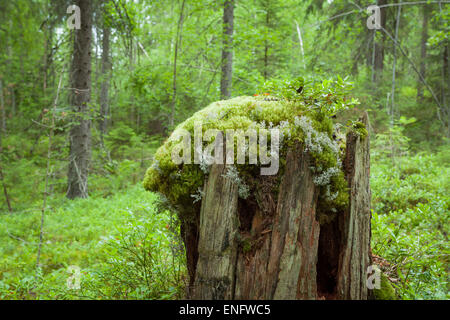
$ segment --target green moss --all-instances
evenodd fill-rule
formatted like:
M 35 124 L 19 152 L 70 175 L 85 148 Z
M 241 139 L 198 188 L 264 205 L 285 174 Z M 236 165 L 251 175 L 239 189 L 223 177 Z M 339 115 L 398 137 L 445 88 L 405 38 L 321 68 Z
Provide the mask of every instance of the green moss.
M 162 146 L 156 152 L 153 165 L 147 170 L 143 183 L 146 190 L 163 193 L 175 207 L 192 205 L 192 197 L 203 185 L 206 171 L 201 169 L 199 164 L 185 164 L 177 165 L 171 161 L 172 150 L 179 143 L 178 134 L 186 129 L 191 135 L 191 144 L 194 144 L 194 125 L 200 122 L 202 126 L 202 134 L 209 129 L 217 129 L 224 132 L 228 129 L 241 129 L 245 131 L 250 128 L 255 129 L 258 133 L 277 125 L 284 136 L 280 151 L 279 174 L 283 172 L 285 162 L 283 156 L 288 148 L 299 142 L 305 142 L 306 136 L 305 129 L 295 123 L 294 118 L 308 119 L 314 131 L 325 135 L 327 140 L 332 142 L 333 121 L 318 108 L 310 105 L 302 100 L 289 100 L 264 96 L 251 97 L 243 96 L 228 100 L 216 102 L 197 112 L 190 118 L 180 124 Z M 330 179 L 330 188 L 321 187 L 325 205 L 330 208 L 345 206 L 348 202 L 348 196 L 344 176 L 342 171 Z M 323 172 L 332 167 L 337 167 L 338 152 L 325 145 L 314 151 L 310 151 L 314 161 L 313 166 L 321 169 L 317 172 Z M 246 157 L 247 165 L 236 165 L 242 179 L 246 182 L 246 178 L 255 174 L 254 165 L 248 165 L 248 157 Z M 331 200 L 325 196 L 326 192 L 338 195 Z M 204 146 L 210 143 L 203 142 Z M 270 133 L 268 138 L 270 146 Z M 193 159 L 193 146 L 191 154 Z
M 247 253 L 251 251 L 252 247 L 252 243 L 250 239 L 244 239 L 241 243 L 242 248 L 243 252 L 243 253 Z
M 335 154 L 330 150 L 328 149 L 329 150 L 324 150 L 321 152 L 311 152 L 311 156 L 312 155 L 314 160 L 314 164 L 316 168 L 328 168 L 333 167 L 337 165 L 337 158 Z
M 388 278 L 384 273 L 381 273 L 380 284 L 380 289 L 373 289 L 376 301 L 377 300 L 397 300 L 398 298 L 393 287 Z
M 364 139 L 368 136 L 368 132 L 366 128 L 365 124 L 359 121 L 356 121 L 352 123 L 352 131 L 356 133 L 358 135 L 363 139 Z

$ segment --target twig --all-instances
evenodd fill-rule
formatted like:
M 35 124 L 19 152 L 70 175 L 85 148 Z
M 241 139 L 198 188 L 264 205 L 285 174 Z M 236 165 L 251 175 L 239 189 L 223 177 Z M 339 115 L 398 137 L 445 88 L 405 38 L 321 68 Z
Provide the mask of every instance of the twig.
M 48 126 L 36 121 L 33 119 L 31 119 L 32 122 L 38 125 L 48 129 L 52 129 L 52 127 L 50 126 Z
M 41 252 L 43 240 L 43 230 L 44 226 L 45 212 L 47 204 L 48 192 L 49 179 L 50 171 L 51 153 L 52 149 L 52 139 L 54 134 L 55 122 L 55 111 L 59 96 L 60 90 L 61 90 L 62 80 L 64 72 L 64 66 L 63 68 L 60 77 L 57 91 L 56 96 L 54 102 L 52 115 L 51 120 L 51 125 L 49 135 L 49 140 L 47 154 L 47 164 L 46 171 L 45 186 L 43 198 L 43 203 L 41 211 L 40 229 L 39 238 L 38 251 L 36 261 L 36 266 L 37 270 L 39 269 Z M 36 286 L 38 275 L 36 272 L 36 279 L 35 286 Z

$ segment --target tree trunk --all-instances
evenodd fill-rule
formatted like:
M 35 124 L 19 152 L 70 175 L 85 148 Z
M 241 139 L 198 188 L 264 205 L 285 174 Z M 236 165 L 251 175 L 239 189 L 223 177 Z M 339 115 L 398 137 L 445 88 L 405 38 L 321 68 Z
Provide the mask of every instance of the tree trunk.
M 173 126 L 174 124 L 175 112 L 176 103 L 177 85 L 177 67 L 178 51 L 181 40 L 182 27 L 184 18 L 184 14 L 185 0 L 183 0 L 181 7 L 180 12 L 177 29 L 175 43 L 175 48 L 173 66 L 173 89 L 171 103 L 171 113 L 169 117 L 169 126 Z
M 426 44 L 428 39 L 428 28 L 429 12 L 428 5 L 424 5 L 422 10 L 423 12 L 422 28 L 421 41 L 421 53 L 420 72 L 423 78 L 425 79 L 426 71 L 426 65 L 425 63 L 427 55 L 427 48 Z M 417 83 L 417 100 L 422 102 L 423 98 L 423 84 L 420 78 L 420 76 Z
M 110 28 L 104 18 L 103 34 L 102 43 L 102 68 L 101 66 L 102 79 L 100 97 L 100 121 L 99 125 L 100 129 L 101 141 L 103 144 L 103 136 L 107 133 L 107 129 L 109 109 L 109 96 L 110 74 L 111 66 L 109 57 L 110 41 Z
M 232 75 L 233 51 L 233 43 L 232 36 L 233 38 L 234 5 L 234 0 L 225 0 L 224 6 L 223 21 L 223 36 L 222 63 L 222 71 L 220 89 L 221 87 L 221 99 L 227 99 L 231 97 Z
M 2 145 L 3 137 L 4 132 L 5 134 L 6 129 L 6 125 L 4 124 L 6 115 L 5 114 L 4 100 L 3 89 L 2 79 L 0 77 L 0 106 L 2 113 L 2 127 L 0 131 L 0 157 L 3 157 L 2 156 L 3 150 L 3 143 Z M 12 209 L 6 185 L 4 178 L 3 171 L 1 164 L 0 165 L 0 180 L 2 184 L 6 203 L 8 208 L 9 212 L 12 212 Z M 0 159 L 0 163 L 1 162 L 1 158 Z
M 448 57 L 449 53 L 448 44 L 446 43 L 443 50 L 442 59 L 442 90 L 441 88 L 442 96 L 442 110 L 443 116 L 447 118 L 442 121 L 447 128 L 446 137 L 450 139 L 450 108 L 448 105 L 449 86 L 450 80 L 450 76 L 449 61 Z
M 269 55 L 268 51 L 269 49 L 269 44 L 267 38 L 268 35 L 266 33 L 264 43 L 264 74 L 263 72 L 264 77 L 264 81 L 266 81 L 268 77 L 268 73 Z M 268 30 L 270 26 L 270 18 L 269 7 L 269 3 L 267 3 L 266 12 L 266 17 L 265 24 L 266 22 L 267 33 L 269 32 Z
M 2 183 L 3 191 L 5 198 L 5 199 L 9 212 L 12 213 L 12 208 L 9 197 L 6 184 L 4 177 L 3 170 L 3 168 L 1 164 L 1 159 L 0 160 L 0 182 Z M 2 139 L 2 133 L 0 130 L 0 157 L 2 157 L 3 153 Z
M 50 19 L 44 24 L 44 35 L 45 39 L 44 46 L 43 67 L 42 73 L 43 83 L 43 92 L 45 96 L 47 88 L 55 86 L 52 82 L 53 78 L 53 55 L 54 53 L 53 44 L 54 26 L 55 22 Z M 54 14 L 54 10 L 51 6 L 50 2 L 47 1 L 45 7 L 46 14 L 50 16 Z
M 369 137 L 363 139 L 354 133 L 348 133 L 346 143 L 346 158 L 344 164 L 345 173 L 349 188 L 350 201 L 348 209 L 338 219 L 341 242 L 339 258 L 339 265 L 337 281 L 337 297 L 340 299 L 368 299 L 369 293 L 366 283 L 367 277 L 367 269 L 371 262 L 370 248 L 371 234 L 371 214 L 370 205 L 371 201 L 370 180 L 370 148 Z M 361 120 L 369 129 L 369 122 L 367 113 L 366 112 Z
M 1 117 L 2 117 L 1 122 L 1 129 L 2 133 L 6 133 L 6 113 L 4 97 L 3 83 L 1 77 L 0 79 L 0 99 Z
M 196 271 L 194 290 L 196 299 L 233 299 L 237 248 L 237 238 L 239 223 L 236 213 L 238 206 L 238 186 L 229 179 L 224 177 L 226 170 L 226 165 L 217 165 L 212 167 L 210 177 L 204 185 L 205 196 L 202 202 L 200 217 L 199 235 L 198 252 L 199 253 Z
M 384 65 L 384 45 L 386 36 L 384 30 L 380 30 L 377 32 L 381 32 L 381 36 L 379 40 L 375 42 L 374 55 L 374 81 L 377 81 L 381 79 Z M 384 8 L 380 8 L 380 24 L 382 28 L 386 29 L 386 13 L 387 7 L 382 7 Z M 380 0 L 376 2 L 379 6 L 387 4 L 387 0 Z
M 16 113 L 16 105 L 15 88 L 15 84 L 11 84 L 9 90 L 10 90 L 11 100 L 11 114 L 10 118 L 15 117 Z
M 88 196 L 87 182 L 89 165 L 91 152 L 91 123 L 88 104 L 90 100 L 91 92 L 91 65 L 92 15 L 91 0 L 79 0 L 75 3 L 80 7 L 81 17 L 81 28 L 78 30 L 73 30 L 75 34 L 71 75 L 71 104 L 75 114 L 74 121 L 70 131 L 70 147 L 67 197 L 71 199 L 80 197 L 84 198 Z
M 370 233 L 369 138 L 362 138 L 354 133 L 348 133 L 345 163 L 344 170 L 348 184 L 350 200 L 348 208 L 326 223 L 319 223 L 318 215 L 328 212 L 319 212 L 318 200 L 319 190 L 313 182 L 313 174 L 310 169 L 311 158 L 300 143 L 288 151 L 286 165 L 277 194 L 271 191 L 278 180 L 278 176 L 259 176 L 254 193 L 245 200 L 238 197 L 238 187 L 233 179 L 226 176 L 226 165 L 214 164 L 204 185 L 204 195 L 198 215 L 198 222 L 190 221 L 190 231 L 184 230 L 191 286 L 187 297 L 195 299 L 367 299 L 369 294 L 366 284 L 366 270 L 370 263 Z M 367 113 L 362 120 L 368 127 Z M 191 242 L 186 240 L 190 236 Z
M 390 120 L 390 126 L 392 129 L 394 125 L 395 113 L 395 93 L 396 77 L 397 55 L 397 48 L 398 40 L 398 34 L 400 22 L 401 14 L 401 4 L 397 9 L 397 14 L 395 26 L 394 46 L 393 51 L 393 63 L 391 91 L 391 97 Z M 392 150 L 392 158 L 394 159 L 395 153 L 394 155 L 394 150 Z

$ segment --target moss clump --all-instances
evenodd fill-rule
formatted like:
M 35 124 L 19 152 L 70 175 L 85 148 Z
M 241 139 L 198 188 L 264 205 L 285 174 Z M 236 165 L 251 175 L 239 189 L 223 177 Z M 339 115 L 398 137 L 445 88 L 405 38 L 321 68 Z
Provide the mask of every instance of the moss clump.
M 398 296 L 396 294 L 395 290 L 389 280 L 387 276 L 383 273 L 381 273 L 380 284 L 380 289 L 374 289 L 374 295 L 376 300 L 398 300 Z
M 241 244 L 243 253 L 247 253 L 251 251 L 252 247 L 252 243 L 250 239 L 244 239 Z
M 346 184 L 342 170 L 338 143 L 333 138 L 334 127 L 327 101 L 326 108 L 320 106 L 322 93 L 316 92 L 315 97 L 295 94 L 295 98 L 288 98 L 278 95 L 265 94 L 252 97 L 246 96 L 239 97 L 224 101 L 218 101 L 197 112 L 190 118 L 180 124 L 162 146 L 156 152 L 152 166 L 147 170 L 144 180 L 144 187 L 148 190 L 164 194 L 174 207 L 181 207 L 192 206 L 193 198 L 198 199 L 195 195 L 202 188 L 205 176 L 208 172 L 208 166 L 204 164 L 175 164 L 171 158 L 174 147 L 180 144 L 179 134 L 185 130 L 191 134 L 191 155 L 194 155 L 194 126 L 200 124 L 203 137 L 207 130 L 214 129 L 224 132 L 228 129 L 240 130 L 254 129 L 258 134 L 263 131 L 267 133 L 268 141 L 268 146 L 270 150 L 270 128 L 278 128 L 281 136 L 279 169 L 279 173 L 283 171 L 284 161 L 283 157 L 289 148 L 299 142 L 303 144 L 314 160 L 311 168 L 315 174 L 315 182 L 321 189 L 321 201 L 331 209 L 346 206 L 348 202 L 348 196 Z M 246 156 L 246 164 L 235 165 L 243 184 L 247 182 L 248 174 L 255 171 L 249 169 L 248 156 Z M 292 90 L 296 87 L 291 85 L 282 92 Z M 203 147 L 208 146 L 211 142 L 203 142 Z M 237 154 L 235 145 L 235 164 Z M 311 90 L 304 90 L 311 95 Z M 328 101 L 331 93 L 326 95 Z
M 365 124 L 359 121 L 354 121 L 356 122 L 353 122 L 351 127 L 353 132 L 354 132 L 363 139 L 364 139 L 368 136 L 368 132 L 366 127 Z

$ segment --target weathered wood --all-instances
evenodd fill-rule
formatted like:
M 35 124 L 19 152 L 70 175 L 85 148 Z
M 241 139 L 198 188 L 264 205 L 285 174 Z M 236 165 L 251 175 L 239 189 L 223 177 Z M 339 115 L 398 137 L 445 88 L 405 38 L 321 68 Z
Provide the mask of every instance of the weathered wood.
M 319 224 L 315 217 L 315 209 L 317 198 L 317 194 L 309 166 L 310 158 L 300 145 L 287 154 L 286 170 L 281 184 L 276 209 L 266 217 L 262 216 L 261 210 L 257 210 L 253 217 L 250 232 L 257 247 L 246 253 L 240 250 L 237 263 L 235 299 L 293 299 L 304 298 L 314 299 L 316 294 L 315 285 L 316 281 L 315 266 L 317 258 L 317 249 L 319 233 Z M 240 215 L 249 213 L 240 211 Z
M 340 258 L 338 277 L 338 298 L 343 299 L 367 299 L 368 295 L 368 291 L 366 283 L 367 276 L 366 272 L 370 262 L 370 257 L 369 253 L 370 247 L 371 230 L 370 226 L 371 214 L 370 207 L 371 195 L 369 179 L 370 175 L 370 146 L 368 137 L 364 138 L 351 131 L 347 136 L 346 145 L 346 158 L 344 163 L 344 167 L 350 191 L 350 202 L 348 210 L 342 215 L 340 215 L 340 226 L 343 233 L 343 239 Z M 365 124 L 367 129 L 369 126 L 368 115 L 365 113 L 361 120 Z
M 238 188 L 236 182 L 225 176 L 226 165 L 213 165 L 205 184 L 198 226 L 199 235 L 197 248 L 187 248 L 191 255 L 198 248 L 198 260 L 194 269 L 191 261 L 190 272 L 193 289 L 188 297 L 196 299 L 367 299 L 366 271 L 369 264 L 370 234 L 369 140 L 354 133 L 347 135 L 347 147 L 344 169 L 348 183 L 350 199 L 348 209 L 337 214 L 335 219 L 321 225 L 317 216 L 319 189 L 314 185 L 310 154 L 299 144 L 287 152 L 285 167 L 277 195 L 270 193 L 278 177 L 259 177 L 255 188 L 248 199 L 238 199 Z M 368 119 L 366 114 L 362 120 L 368 127 Z
M 204 187 L 204 195 L 200 215 L 200 232 L 198 246 L 198 258 L 194 288 L 193 298 L 198 299 L 234 299 L 234 277 L 237 253 L 237 236 L 239 225 L 238 216 L 236 216 L 238 200 L 238 186 L 235 181 L 226 176 L 227 169 L 225 165 L 213 165 Z
M 316 273 L 315 267 L 317 260 L 317 251 L 320 227 L 316 217 L 317 190 L 313 182 L 313 176 L 309 168 L 310 164 L 309 153 L 304 153 L 301 145 L 288 153 L 286 161 L 286 171 L 280 188 L 276 216 L 272 230 L 271 249 L 268 264 L 266 299 L 314 299 L 316 295 Z
M 197 210 L 189 210 L 187 215 L 185 211 L 184 213 L 185 216 L 190 215 L 196 219 L 193 221 L 189 221 L 185 219 L 181 220 L 180 229 L 181 235 L 185 246 L 186 252 L 186 258 L 187 268 L 189 279 L 189 284 L 187 288 L 186 293 L 188 297 L 192 296 L 194 285 L 196 269 L 198 258 L 198 250 L 199 228 L 199 218 L 197 215 Z

